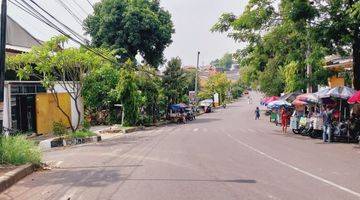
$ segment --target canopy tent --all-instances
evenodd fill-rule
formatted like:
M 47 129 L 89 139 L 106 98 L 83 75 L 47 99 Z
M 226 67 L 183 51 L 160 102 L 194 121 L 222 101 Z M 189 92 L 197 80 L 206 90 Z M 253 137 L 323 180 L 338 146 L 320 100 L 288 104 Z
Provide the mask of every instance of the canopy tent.
M 344 86 L 342 87 L 336 87 L 334 88 L 329 91 L 329 95 L 332 97 L 343 99 L 348 99 L 354 95 L 355 94 L 355 90 L 349 87 Z
M 207 107 L 212 105 L 213 104 L 213 100 L 211 99 L 206 99 L 199 102 L 200 107 L 201 106 L 203 106 Z
M 274 101 L 279 100 L 279 97 L 275 96 L 271 96 L 273 97 L 269 97 L 265 102 L 264 100 L 264 105 L 268 105 L 270 103 Z
M 181 109 L 184 109 L 188 107 L 186 104 L 181 103 L 179 104 L 173 104 L 169 106 L 169 110 L 170 109 L 174 111 L 177 111 Z
M 360 91 L 359 91 L 357 92 L 353 95 L 353 96 L 348 99 L 348 103 L 351 104 L 359 104 L 360 102 Z
M 296 97 L 296 100 L 298 100 L 308 103 L 312 103 L 316 104 L 321 103 L 321 100 L 316 94 L 312 93 L 305 93 L 307 94 L 302 94 Z
M 284 96 L 280 97 L 280 100 L 283 100 L 289 102 L 293 102 L 296 98 L 298 96 L 302 94 L 302 92 L 292 92 L 294 93 L 285 94 Z
M 267 106 L 269 109 L 284 107 L 290 107 L 293 105 L 288 102 L 283 100 L 277 100 L 275 101 L 270 102 Z
M 298 100 L 300 99 L 296 99 L 291 103 L 295 106 L 303 106 L 308 105 L 308 103 L 304 101 Z
M 343 86 L 339 87 L 336 87 L 332 89 L 326 89 L 321 91 L 317 93 L 314 93 L 320 98 L 329 98 L 331 97 L 343 99 L 348 99 L 354 95 L 355 91 L 355 90 L 349 87 Z

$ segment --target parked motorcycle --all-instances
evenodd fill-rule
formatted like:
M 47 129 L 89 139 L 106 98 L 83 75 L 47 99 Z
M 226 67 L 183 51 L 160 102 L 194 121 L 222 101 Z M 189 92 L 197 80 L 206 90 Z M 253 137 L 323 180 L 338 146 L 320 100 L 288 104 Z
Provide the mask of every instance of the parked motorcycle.
M 342 122 L 334 123 L 334 127 L 333 136 L 334 140 L 343 139 L 347 139 L 349 142 L 351 138 L 350 139 L 349 130 L 349 124 L 346 120 L 346 122 Z
M 186 116 L 186 120 L 191 121 L 195 120 L 195 115 L 192 109 L 186 109 L 185 112 Z

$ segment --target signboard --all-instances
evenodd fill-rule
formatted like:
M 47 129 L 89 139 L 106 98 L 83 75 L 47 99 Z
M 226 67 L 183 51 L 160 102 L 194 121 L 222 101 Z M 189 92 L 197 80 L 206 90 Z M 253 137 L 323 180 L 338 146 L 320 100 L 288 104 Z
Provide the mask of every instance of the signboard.
M 189 91 L 189 101 L 193 103 L 196 102 L 196 95 L 195 91 Z
M 219 96 L 218 92 L 217 94 L 216 92 L 214 95 L 214 104 L 216 107 L 220 105 Z

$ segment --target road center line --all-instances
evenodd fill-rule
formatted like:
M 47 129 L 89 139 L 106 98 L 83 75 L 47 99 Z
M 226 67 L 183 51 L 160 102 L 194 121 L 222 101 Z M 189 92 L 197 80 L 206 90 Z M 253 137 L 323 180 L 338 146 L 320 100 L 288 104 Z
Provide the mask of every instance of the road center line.
M 259 154 L 264 156 L 282 165 L 292 169 L 296 171 L 311 177 L 317 180 L 332 186 L 336 188 L 351 194 L 359 198 L 360 198 L 360 193 L 356 192 L 352 190 L 337 184 L 333 182 L 323 178 L 315 175 L 311 173 L 301 169 L 295 166 L 280 160 L 261 151 L 245 143 L 229 134 L 227 134 L 227 136 L 235 141 L 240 144 L 254 151 Z

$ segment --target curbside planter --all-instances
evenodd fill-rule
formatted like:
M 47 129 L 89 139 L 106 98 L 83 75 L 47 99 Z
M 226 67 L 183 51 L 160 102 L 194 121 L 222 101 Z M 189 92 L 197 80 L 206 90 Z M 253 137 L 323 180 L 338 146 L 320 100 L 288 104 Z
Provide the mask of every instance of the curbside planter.
M 0 177 L 0 193 L 4 191 L 10 187 L 23 178 L 30 174 L 34 172 L 36 168 L 36 165 L 32 164 L 26 164 L 28 165 L 23 165 L 14 169 L 14 170 L 8 172 L 1 176 Z
M 102 139 L 100 135 L 96 135 L 98 136 L 94 136 L 86 138 L 76 138 L 68 139 L 58 137 L 53 139 L 41 142 L 40 143 L 39 145 L 42 150 L 47 150 L 53 148 L 60 147 L 71 146 L 81 144 L 96 142 L 98 142 L 102 141 Z
M 123 133 L 125 134 L 132 133 L 138 131 L 146 129 L 143 127 L 135 127 L 133 128 L 123 129 Z

